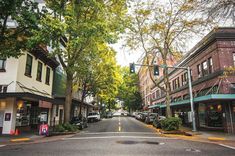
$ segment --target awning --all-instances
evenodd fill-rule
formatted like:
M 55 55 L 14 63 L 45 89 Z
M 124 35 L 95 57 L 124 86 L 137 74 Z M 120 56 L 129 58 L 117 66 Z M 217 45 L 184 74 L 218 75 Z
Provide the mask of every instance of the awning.
M 213 100 L 235 100 L 235 94 L 211 94 L 209 95 L 197 97 L 193 99 L 194 103 L 199 102 Z M 171 103 L 170 106 L 174 106 L 188 104 L 190 103 L 190 100 L 188 99 L 186 100 L 184 100 L 176 102 Z M 151 109 L 157 107 L 164 108 L 167 106 L 164 104 L 156 104 L 148 107 Z

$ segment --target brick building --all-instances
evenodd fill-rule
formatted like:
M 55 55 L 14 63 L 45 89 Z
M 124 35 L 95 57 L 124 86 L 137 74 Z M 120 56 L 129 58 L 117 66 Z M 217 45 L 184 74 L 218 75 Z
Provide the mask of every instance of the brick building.
M 217 28 L 212 31 L 197 44 L 190 52 L 186 54 L 184 58 L 176 64 L 176 66 L 183 67 L 190 67 L 193 89 L 194 104 L 197 128 L 201 129 L 218 130 L 230 133 L 235 133 L 235 74 L 230 74 L 224 77 L 224 71 L 228 68 L 235 67 L 235 28 Z M 190 107 L 187 72 L 182 69 L 174 69 L 169 72 L 171 89 L 171 109 L 173 114 L 182 118 L 184 125 L 191 125 L 188 119 L 188 115 L 191 110 Z M 153 111 L 165 115 L 165 93 L 158 88 L 154 87 L 152 90 L 151 106 L 148 107 Z M 161 81 L 162 86 L 164 86 L 162 79 Z

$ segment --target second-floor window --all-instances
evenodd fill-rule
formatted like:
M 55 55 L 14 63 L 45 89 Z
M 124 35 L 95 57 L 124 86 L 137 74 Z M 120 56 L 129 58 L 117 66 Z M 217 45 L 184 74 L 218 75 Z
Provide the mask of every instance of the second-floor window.
M 233 54 L 233 64 L 235 67 L 235 51 Z
M 40 62 L 38 62 L 37 75 L 36 79 L 37 81 L 41 81 L 42 73 L 42 63 Z
M 30 76 L 31 77 L 32 68 L 32 64 L 33 58 L 32 56 L 28 54 L 27 57 L 26 61 L 25 74 L 26 76 Z
M 198 64 L 197 66 L 198 76 L 199 78 L 202 77 L 202 73 L 201 64 Z
M 204 61 L 202 64 L 202 70 L 203 76 L 209 75 L 208 74 L 208 66 L 207 61 Z
M 45 83 L 49 85 L 50 79 L 50 68 L 48 66 L 46 69 L 46 79 Z
M 188 80 L 188 73 L 186 71 L 182 76 L 181 74 L 182 86 L 186 84 L 187 84 Z
M 208 60 L 209 73 L 212 73 L 213 71 L 213 64 L 211 56 Z
M 6 59 L 0 59 L 0 72 L 2 71 L 6 71 L 5 70 Z

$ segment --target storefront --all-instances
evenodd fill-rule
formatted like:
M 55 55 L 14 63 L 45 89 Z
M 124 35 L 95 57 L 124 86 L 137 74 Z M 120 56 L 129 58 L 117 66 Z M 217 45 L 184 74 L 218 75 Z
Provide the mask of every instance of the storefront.
M 39 126 L 42 122 L 50 124 L 50 114 L 52 106 L 52 103 L 53 99 L 34 94 L 28 93 L 6 93 L 5 95 L 1 95 L 0 98 L 0 134 L 9 134 L 17 129 L 22 133 L 23 132 L 33 131 L 37 131 Z
M 199 128 L 204 129 L 204 128 L 214 130 L 222 130 L 223 132 L 224 128 L 225 114 L 225 110 L 224 105 L 223 105 L 219 102 L 212 102 L 210 103 L 199 103 L 197 106 L 197 110 L 198 118 Z
M 16 122 L 16 123 L 15 127 L 22 131 L 37 131 L 39 126 L 42 122 L 45 123 L 49 123 L 49 109 L 51 108 L 51 104 L 44 101 L 39 100 L 39 101 L 21 100 L 17 100 Z M 50 106 L 45 106 L 45 105 L 49 105 Z M 45 104 L 46 103 L 48 104 Z

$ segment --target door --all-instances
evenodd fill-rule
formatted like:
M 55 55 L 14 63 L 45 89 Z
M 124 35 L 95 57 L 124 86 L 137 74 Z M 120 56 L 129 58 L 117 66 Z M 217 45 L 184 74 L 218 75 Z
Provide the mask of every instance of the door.
M 59 112 L 59 124 L 62 124 L 63 122 L 63 109 L 60 109 Z

